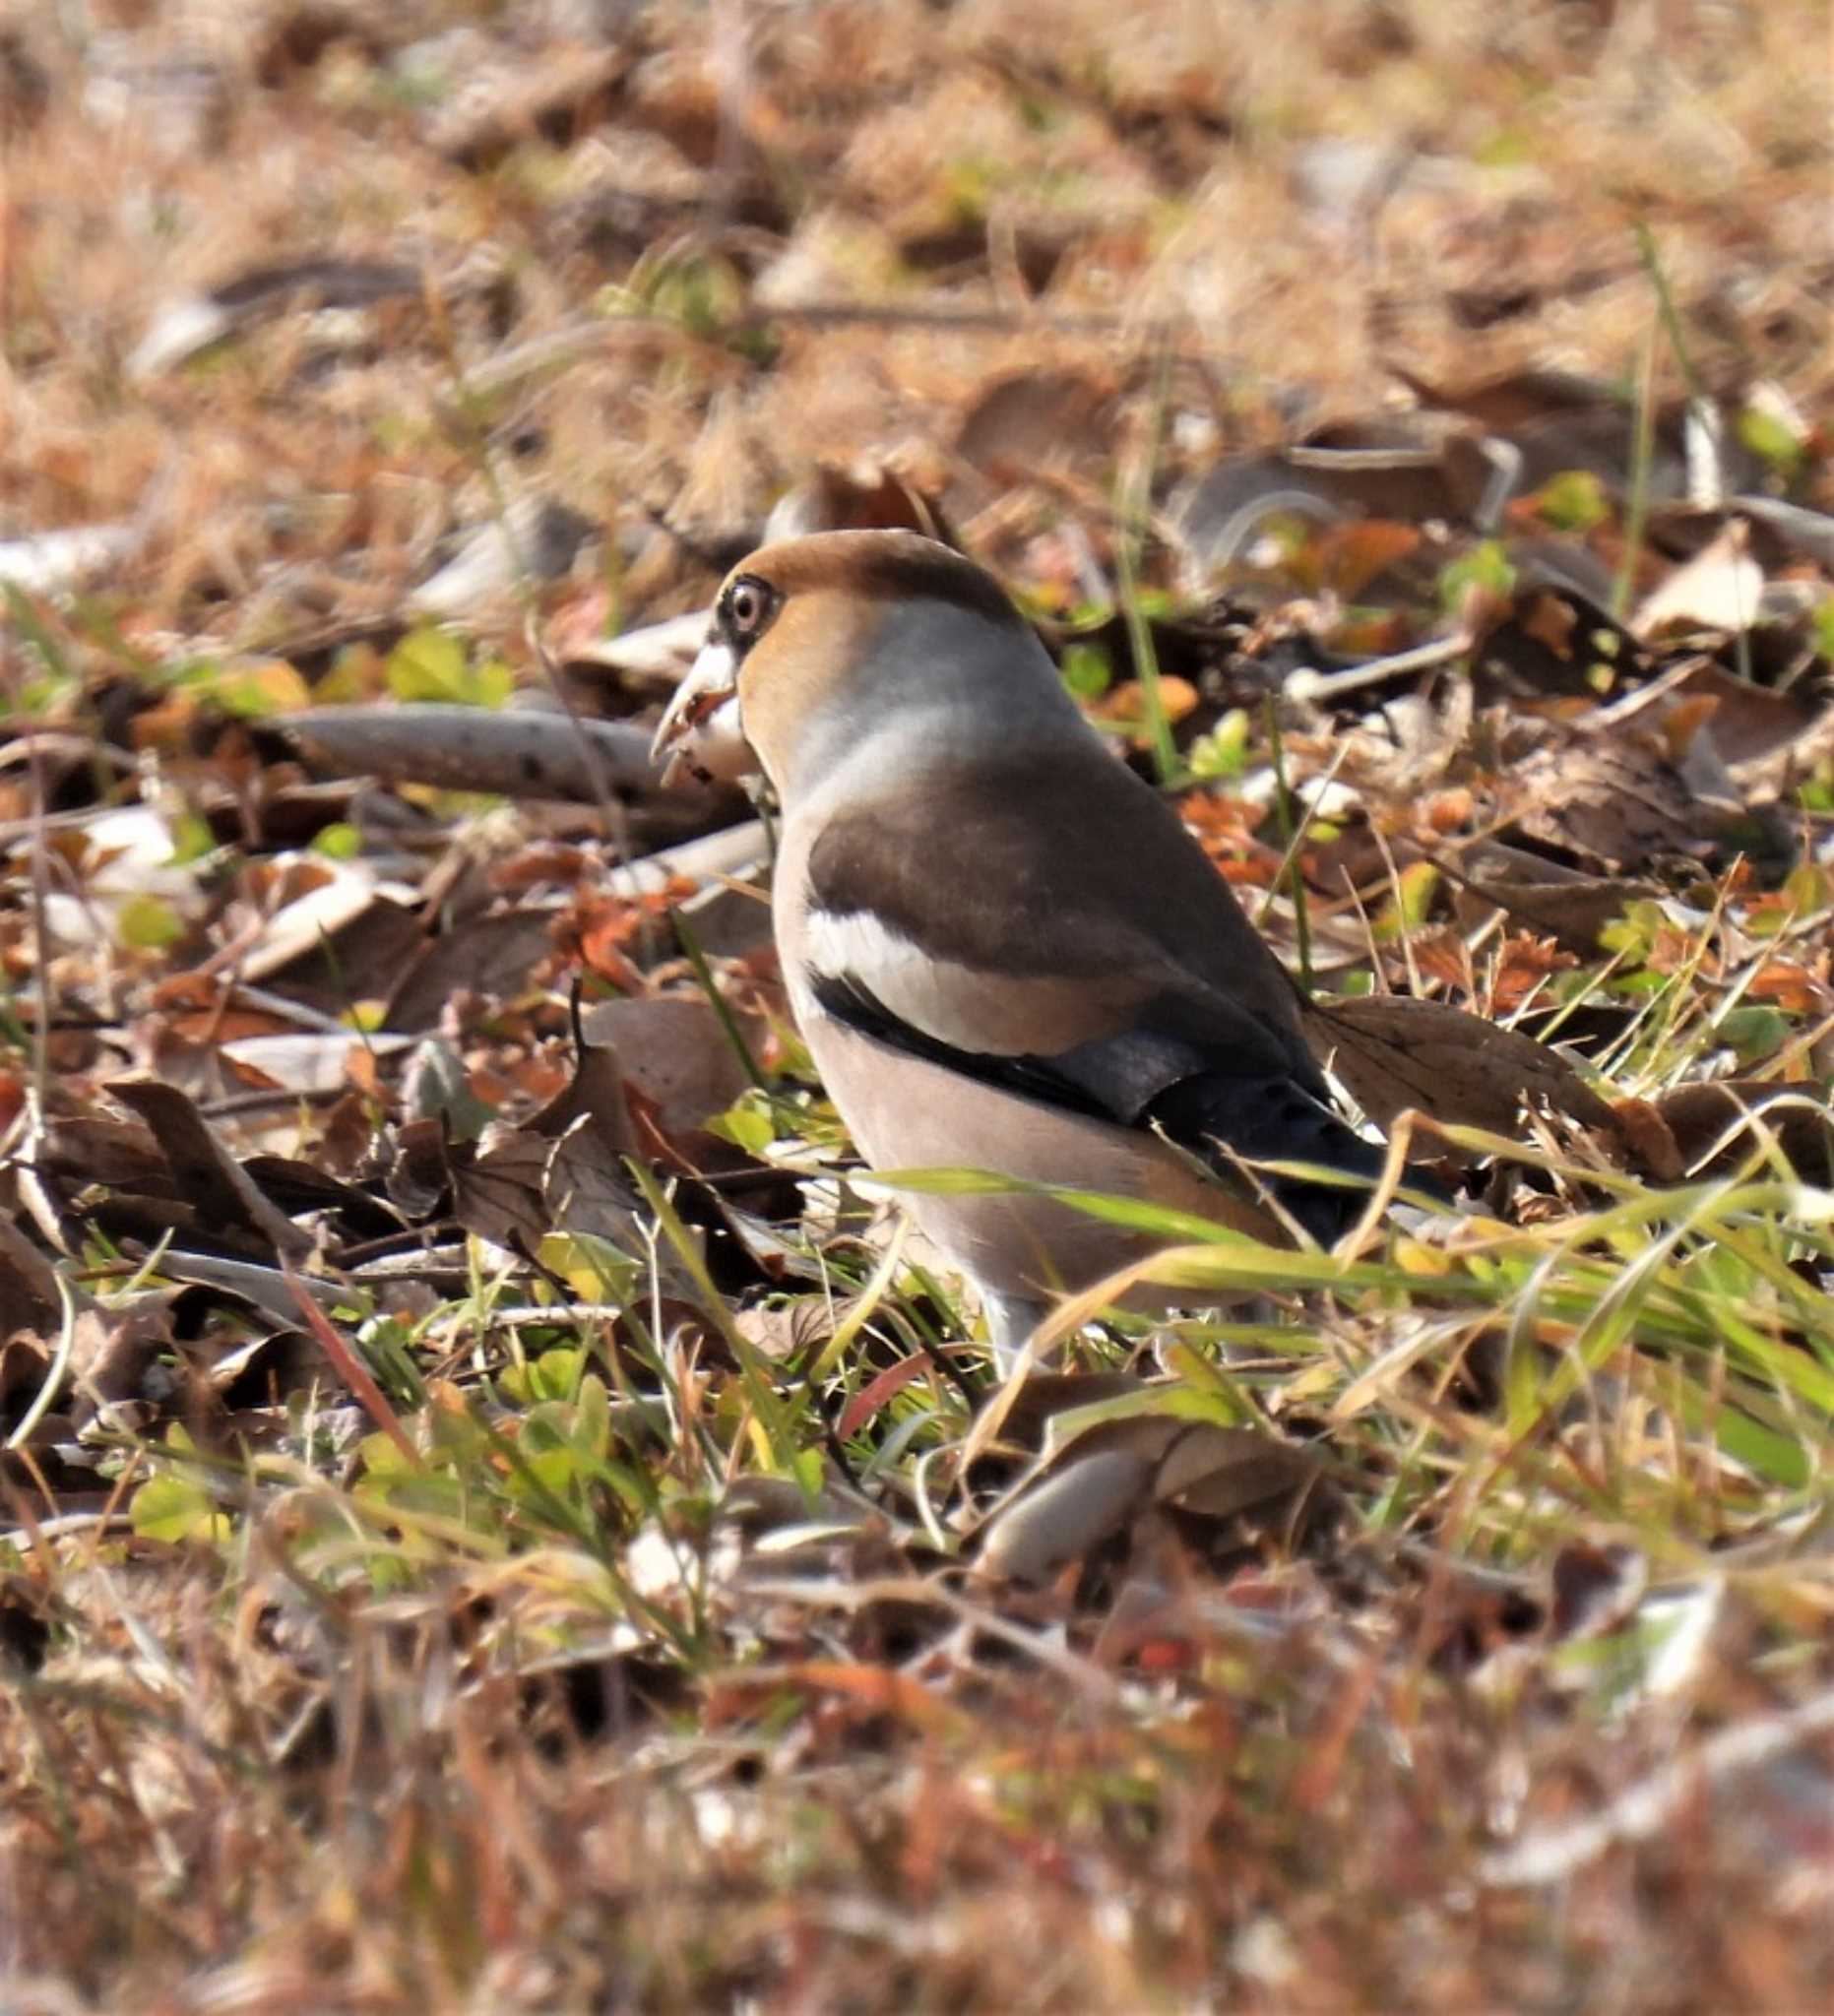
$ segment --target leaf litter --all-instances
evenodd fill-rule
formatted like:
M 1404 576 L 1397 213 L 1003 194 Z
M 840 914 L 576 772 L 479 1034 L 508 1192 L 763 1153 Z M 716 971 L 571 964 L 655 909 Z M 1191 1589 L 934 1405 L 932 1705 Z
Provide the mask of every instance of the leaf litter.
M 0 36 L 17 248 L 4 366 L 16 396 L 0 506 L 7 738 L 0 750 L 0 1999 L 26 2009 L 811 2006 L 1423 2008 L 1617 2002 L 1808 2007 L 1828 1973 L 1828 1528 L 1834 597 L 1823 95 L 1802 82 L 1817 10 L 1515 10 L 1351 9 L 1285 38 L 1232 10 L 971 7 L 309 9 L 118 7 L 89 43 L 34 16 Z M 790 1020 L 767 927 L 768 831 L 736 797 L 660 788 L 643 750 L 723 571 L 763 536 L 897 524 L 957 541 L 1006 582 L 1099 725 L 1161 787 L 1309 988 L 1313 1047 L 1456 1209 L 1405 1205 L 1332 1256 L 1166 1232 L 1175 1319 L 1063 1311 L 1058 1361 L 998 1389 L 969 1297 L 855 1170 Z

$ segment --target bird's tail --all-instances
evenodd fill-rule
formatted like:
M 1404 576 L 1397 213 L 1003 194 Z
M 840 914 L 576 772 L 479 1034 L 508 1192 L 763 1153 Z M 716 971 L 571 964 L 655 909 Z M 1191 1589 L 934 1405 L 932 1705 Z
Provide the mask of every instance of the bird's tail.
M 1231 1156 L 1250 1162 L 1305 1163 L 1360 1179 L 1341 1186 L 1265 1169 L 1254 1173 L 1276 1203 L 1312 1237 L 1328 1248 L 1357 1223 L 1367 1203 L 1367 1189 L 1385 1166 L 1384 1147 L 1359 1136 L 1339 1115 L 1293 1078 L 1240 1077 L 1209 1072 L 1187 1078 L 1158 1094 L 1143 1116 L 1175 1141 L 1194 1146 L 1217 1172 L 1240 1180 Z

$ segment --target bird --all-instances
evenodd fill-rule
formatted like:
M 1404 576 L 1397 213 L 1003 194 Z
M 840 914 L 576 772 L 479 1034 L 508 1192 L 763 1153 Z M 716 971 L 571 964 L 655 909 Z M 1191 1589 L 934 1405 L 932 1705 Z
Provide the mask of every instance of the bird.
M 1295 1232 L 1329 1246 L 1360 1217 L 1385 1154 L 1340 1115 L 1302 1032 L 1299 990 L 1176 812 L 1089 724 L 1037 634 L 992 576 L 952 547 L 910 531 L 821 532 L 767 544 L 733 567 L 717 595 L 705 643 L 657 726 L 652 755 L 671 775 L 767 785 L 779 814 L 772 924 L 791 1008 L 823 1084 L 870 1170 L 982 1170 L 1031 1188 L 904 1191 L 901 1200 L 923 1233 L 977 1287 L 998 1361 L 1010 1366 L 1052 1304 L 1165 1244 L 1165 1237 L 1092 1216 L 1049 1190 L 1117 1194 L 1293 1244 Z M 1265 1160 L 1341 1171 L 1348 1184 L 1284 1171 L 1247 1176 L 1241 1165 Z

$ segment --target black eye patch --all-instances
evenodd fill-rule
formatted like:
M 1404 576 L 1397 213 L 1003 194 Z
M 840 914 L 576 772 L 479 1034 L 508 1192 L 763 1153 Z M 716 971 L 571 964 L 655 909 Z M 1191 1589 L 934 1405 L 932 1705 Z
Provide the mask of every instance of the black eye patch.
M 756 640 L 768 626 L 781 602 L 781 595 L 766 582 L 755 576 L 741 575 L 728 584 L 721 599 L 719 617 L 722 632 L 735 652 L 741 652 Z

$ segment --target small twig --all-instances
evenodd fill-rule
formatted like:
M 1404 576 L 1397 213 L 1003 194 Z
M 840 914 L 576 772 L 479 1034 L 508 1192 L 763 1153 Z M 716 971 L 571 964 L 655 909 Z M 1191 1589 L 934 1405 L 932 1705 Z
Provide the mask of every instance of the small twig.
M 413 1471 L 424 1469 L 421 1458 L 372 1373 L 354 1354 L 319 1306 L 303 1280 L 284 1258 L 280 1269 L 292 1291 L 305 1324 L 378 1428 L 390 1439 Z
M 1339 696 L 1406 674 L 1455 661 L 1471 651 L 1474 640 L 1462 630 L 1450 636 L 1334 672 L 1322 673 L 1305 668 L 1296 669 L 1284 683 L 1288 696 L 1310 703 L 1327 702 Z
M 62 1388 L 73 1357 L 77 1312 L 75 1298 L 62 1272 L 52 1275 L 62 1311 L 57 1343 L 44 1379 L 26 1412 L 8 1436 L 3 1447 L 9 1451 L 23 1449 L 45 1417 Z
M 1654 388 L 1657 324 L 1652 324 L 1646 339 L 1639 368 L 1638 394 L 1633 436 L 1623 552 L 1612 592 L 1610 612 L 1615 621 L 1623 622 L 1630 604 L 1648 511 L 1655 428 Z
M 1276 786 L 1275 806 L 1285 851 L 1285 868 L 1294 909 L 1299 984 L 1308 997 L 1313 990 L 1310 925 L 1304 885 L 1298 858 L 1305 821 L 1296 819 L 1286 773 L 1283 743 L 1274 700 L 1270 694 L 1265 703 L 1265 716 Z

